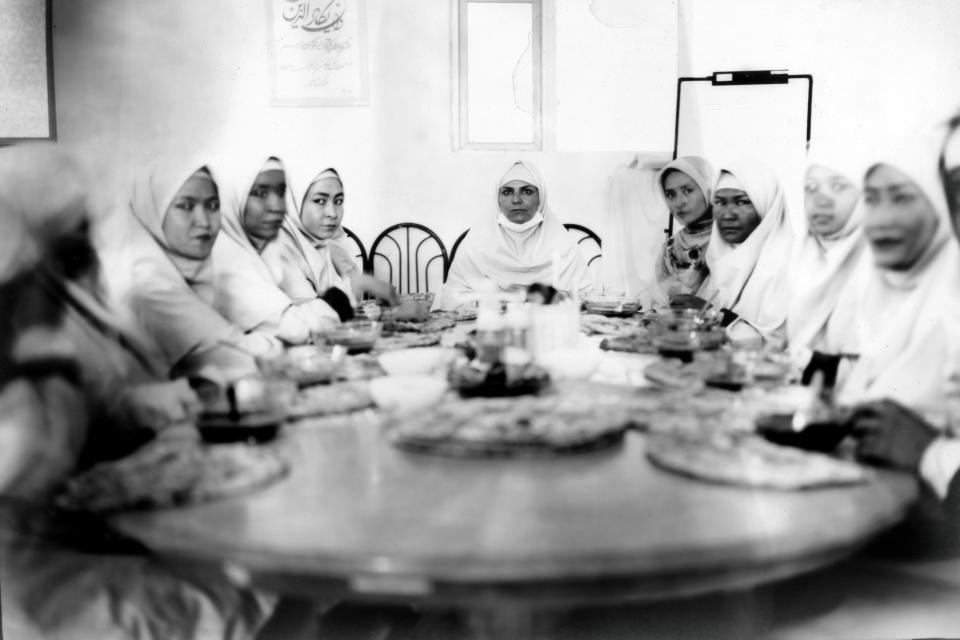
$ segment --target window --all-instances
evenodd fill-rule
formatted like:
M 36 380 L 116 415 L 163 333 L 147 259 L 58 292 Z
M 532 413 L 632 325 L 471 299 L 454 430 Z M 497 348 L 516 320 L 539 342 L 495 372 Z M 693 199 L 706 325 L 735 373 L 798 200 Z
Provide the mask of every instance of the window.
M 542 149 L 542 19 L 541 0 L 457 0 L 458 37 L 456 44 L 456 95 L 455 104 L 457 121 L 455 146 L 459 149 Z

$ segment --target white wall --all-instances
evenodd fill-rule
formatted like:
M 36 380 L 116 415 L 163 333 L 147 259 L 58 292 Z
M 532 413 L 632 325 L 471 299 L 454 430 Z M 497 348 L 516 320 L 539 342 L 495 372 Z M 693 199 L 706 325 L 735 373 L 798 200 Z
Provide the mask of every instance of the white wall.
M 960 106 L 960 3 L 955 0 L 738 0 L 729 3 L 710 0 L 681 0 L 680 73 L 685 76 L 705 76 L 716 70 L 745 69 L 788 69 L 793 73 L 811 73 L 814 77 L 813 134 L 811 147 L 827 155 L 848 150 L 851 146 L 868 147 L 901 131 L 925 131 Z

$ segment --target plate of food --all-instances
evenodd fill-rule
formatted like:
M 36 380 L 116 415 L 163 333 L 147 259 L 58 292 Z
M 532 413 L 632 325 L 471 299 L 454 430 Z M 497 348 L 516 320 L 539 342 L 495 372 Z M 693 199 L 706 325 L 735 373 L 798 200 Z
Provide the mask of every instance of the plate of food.
M 589 292 L 583 296 L 583 305 L 585 310 L 589 313 L 612 317 L 629 317 L 634 315 L 640 310 L 641 306 L 637 300 L 623 295 L 598 293 L 593 293 Z
M 677 389 L 703 389 L 706 380 L 727 374 L 729 370 L 729 357 L 723 352 L 699 352 L 694 354 L 690 362 L 669 358 L 660 359 L 648 365 L 644 370 L 644 375 L 648 380 L 666 388 Z
M 822 454 L 774 444 L 755 434 L 711 432 L 707 434 L 652 434 L 647 437 L 646 448 L 647 457 L 655 465 L 669 471 L 702 481 L 711 483 L 790 491 L 859 484 L 870 481 L 873 473 L 857 463 Z
M 635 318 L 614 317 L 590 313 L 583 313 L 580 317 L 580 324 L 581 330 L 589 335 L 618 336 L 627 336 L 639 331 L 641 329 Z
M 355 382 L 342 382 L 302 389 L 295 395 L 288 409 L 287 414 L 289 418 L 301 418 L 311 416 L 322 416 L 348 413 L 365 409 L 372 407 L 374 403 L 368 382 L 353 381 Z
M 382 336 L 376 341 L 375 346 L 376 350 L 381 351 L 419 347 L 424 347 L 436 345 L 440 343 L 441 338 L 439 333 L 397 333 L 387 336 Z
M 164 508 L 201 503 L 241 495 L 274 483 L 287 474 L 289 466 L 278 452 L 268 447 L 239 444 L 206 446 L 193 438 L 177 436 L 160 436 L 123 459 L 98 464 L 68 480 L 63 491 L 54 502 L 65 510 L 106 513 L 130 509 Z
M 524 396 L 515 398 L 477 398 L 446 402 L 416 414 L 395 418 L 389 425 L 389 437 L 397 447 L 416 452 L 459 457 L 548 457 L 593 451 L 621 444 L 625 431 L 633 425 L 633 413 L 613 403 L 592 407 L 579 396 Z

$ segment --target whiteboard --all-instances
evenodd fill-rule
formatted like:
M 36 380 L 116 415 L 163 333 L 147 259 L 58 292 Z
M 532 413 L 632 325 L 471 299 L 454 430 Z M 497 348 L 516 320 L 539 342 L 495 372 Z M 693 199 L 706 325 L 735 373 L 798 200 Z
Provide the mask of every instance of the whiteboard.
M 774 169 L 784 189 L 791 225 L 802 232 L 803 178 L 807 143 L 806 139 L 808 94 L 809 85 L 805 79 L 791 79 L 788 83 L 755 85 L 714 85 L 708 81 L 684 81 L 681 86 L 678 121 L 677 156 L 693 155 L 702 156 L 719 168 L 726 161 L 746 158 L 762 162 Z
M 3 0 L 2 17 L 0 21 L 0 143 L 26 139 L 46 139 L 55 137 L 55 130 L 50 52 L 48 38 L 49 4 L 40 0 Z

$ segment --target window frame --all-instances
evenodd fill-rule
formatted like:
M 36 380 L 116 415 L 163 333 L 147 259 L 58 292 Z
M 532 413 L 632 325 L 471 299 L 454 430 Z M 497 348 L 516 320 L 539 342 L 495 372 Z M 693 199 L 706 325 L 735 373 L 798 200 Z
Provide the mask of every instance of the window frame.
M 452 0 L 452 75 L 452 116 L 454 124 L 452 134 L 454 150 L 523 150 L 538 151 L 543 150 L 544 130 L 544 88 L 543 84 L 544 72 L 544 21 L 543 0 Z M 527 4 L 531 6 L 533 86 L 533 141 L 528 143 L 512 142 L 470 142 L 469 137 L 468 78 L 467 33 L 467 5 L 470 3 Z

